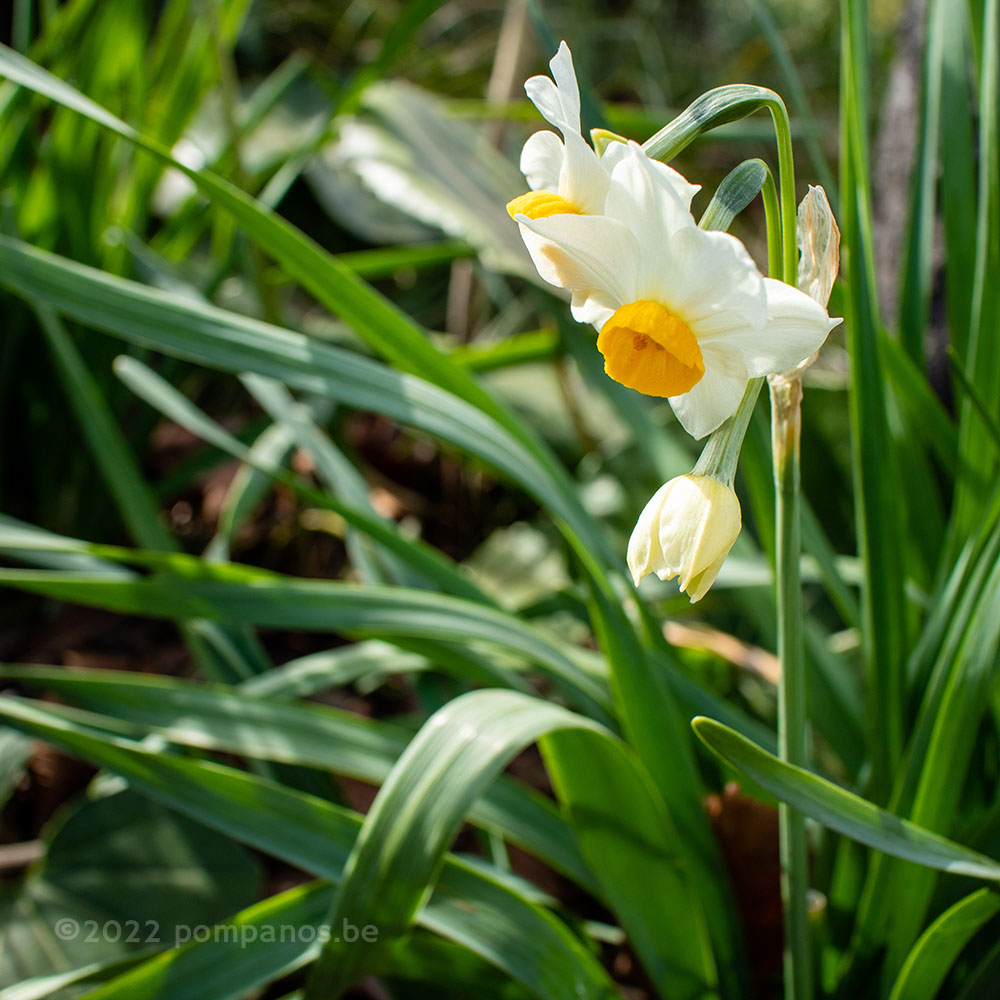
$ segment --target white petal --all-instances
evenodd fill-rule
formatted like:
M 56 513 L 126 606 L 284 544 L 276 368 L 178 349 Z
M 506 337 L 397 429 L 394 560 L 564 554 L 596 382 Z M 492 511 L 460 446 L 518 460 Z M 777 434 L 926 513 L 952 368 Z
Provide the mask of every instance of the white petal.
M 622 303 L 612 298 L 605 292 L 594 290 L 573 291 L 571 306 L 571 313 L 578 322 L 591 324 L 599 331 Z
M 610 181 L 610 176 L 595 152 L 581 136 L 573 132 L 566 134 L 565 154 L 557 190 L 559 194 L 585 214 L 603 214 Z
M 700 185 L 691 184 L 677 171 L 666 164 L 646 157 L 650 167 L 664 185 L 669 188 L 688 210 L 693 196 L 701 189 Z M 609 173 L 630 154 L 629 148 L 638 144 L 632 142 L 612 142 L 607 147 L 601 157 L 602 162 Z
M 739 346 L 751 378 L 788 370 L 810 357 L 822 346 L 830 331 L 842 321 L 838 318 L 831 319 L 823 307 L 805 293 L 783 282 L 765 278 L 767 301 L 767 322 L 764 330 L 755 332 L 749 337 L 736 335 L 725 338 L 727 343 Z
M 633 141 L 627 147 L 612 170 L 611 185 L 604 208 L 606 214 L 621 221 L 632 231 L 643 250 L 643 269 L 655 274 L 672 264 L 664 260 L 663 250 L 670 236 L 679 229 L 689 227 L 694 228 L 696 224 L 683 197 L 655 169 L 652 162 Z M 640 284 L 648 283 L 640 278 Z
M 560 174 L 565 156 L 563 143 L 555 133 L 546 130 L 534 133 L 525 143 L 520 157 L 520 168 L 532 190 L 546 190 L 558 193 Z
M 545 119 L 562 130 L 564 136 L 571 132 L 580 133 L 580 98 L 571 55 L 567 45 L 563 41 L 555 57 L 549 62 L 555 81 L 543 75 L 534 76 L 525 82 L 525 92 Z
M 662 568 L 656 572 L 664 580 L 679 576 L 682 590 L 694 569 L 693 560 L 711 514 L 710 499 L 704 487 L 704 478 L 685 475 L 672 480 L 666 485 L 671 488 L 665 496 L 659 516 L 658 526 Z
M 638 261 L 639 249 L 633 236 L 621 223 L 603 216 L 588 216 L 567 214 L 532 220 L 520 214 L 515 219 L 521 226 L 522 236 L 540 276 L 551 284 L 576 291 L 598 291 L 606 294 L 619 305 L 634 301 L 634 282 Z
M 566 120 L 574 124 L 575 132 L 580 132 L 580 94 L 571 52 L 564 39 L 549 64 L 552 75 L 559 93 Z
M 729 553 L 729 549 L 722 550 L 715 560 L 698 574 L 695 574 L 683 589 L 687 592 L 689 599 L 692 604 L 696 603 L 702 599 L 715 581 Z
M 627 562 L 636 585 L 649 573 L 659 573 L 666 568 L 660 544 L 659 520 L 664 501 L 671 488 L 674 480 L 661 486 L 645 506 L 638 519 L 629 541 L 627 552 Z
M 654 286 L 645 291 L 683 318 L 699 338 L 711 336 L 720 322 L 727 329 L 741 322 L 752 327 L 762 328 L 767 318 L 767 304 L 763 278 L 743 244 L 736 238 L 722 232 L 708 232 L 693 226 L 679 229 L 673 233 L 662 255 L 665 264 L 654 277 Z
M 687 393 L 669 398 L 669 402 L 682 426 L 696 439 L 701 439 L 717 428 L 737 410 L 749 377 L 739 352 L 720 349 L 711 345 L 704 345 L 702 350 L 706 371 L 700 381 Z

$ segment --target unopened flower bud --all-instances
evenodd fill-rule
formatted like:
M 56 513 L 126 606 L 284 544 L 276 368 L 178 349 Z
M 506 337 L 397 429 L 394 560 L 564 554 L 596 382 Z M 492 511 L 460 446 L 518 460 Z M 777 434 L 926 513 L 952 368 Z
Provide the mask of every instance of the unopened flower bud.
M 741 508 L 735 493 L 727 483 L 711 476 L 689 474 L 675 478 L 663 485 L 649 501 L 639 517 L 628 546 L 628 565 L 636 584 L 649 573 L 655 573 L 662 581 L 678 577 L 680 589 L 687 593 L 693 604 L 701 599 L 710 588 L 741 530 Z

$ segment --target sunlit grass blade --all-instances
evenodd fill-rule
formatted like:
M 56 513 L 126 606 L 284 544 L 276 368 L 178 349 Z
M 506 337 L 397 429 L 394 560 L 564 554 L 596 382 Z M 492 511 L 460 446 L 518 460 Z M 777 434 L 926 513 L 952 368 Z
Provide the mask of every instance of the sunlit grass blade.
M 81 987 L 102 983 L 124 972 L 142 959 L 129 959 L 104 962 L 94 962 L 67 972 L 30 978 L 0 990 L 0 1000 L 41 1000 L 65 990 L 70 987 Z
M 653 980 L 661 990 L 682 998 L 716 996 L 714 965 L 694 882 L 681 866 L 672 826 L 642 766 L 624 747 L 599 726 L 554 705 L 512 692 L 480 691 L 453 700 L 430 719 L 399 760 L 365 820 L 331 910 L 330 923 L 374 924 L 381 929 L 378 941 L 348 946 L 331 937 L 306 990 L 306 998 L 337 996 L 361 976 L 380 969 L 390 945 L 407 930 L 470 803 L 516 753 L 537 740 L 569 740 L 575 753 L 559 755 L 563 762 L 552 774 L 557 793 L 568 807 L 584 854 Z M 631 805 L 627 827 L 619 826 L 618 795 L 626 795 Z M 663 926 L 680 930 L 664 938 Z
M 992 278 L 1000 269 L 1000 246 L 997 236 L 1000 231 L 1000 5 L 994 0 L 984 0 L 979 84 L 978 129 L 978 162 L 975 260 L 968 342 L 964 368 L 972 384 L 989 404 L 993 419 L 1000 417 L 997 400 L 996 386 L 1000 380 L 1000 349 L 995 334 L 1000 318 L 1000 290 Z M 960 456 L 981 470 L 990 479 L 997 467 L 997 457 L 987 450 L 991 444 L 990 433 L 972 400 L 966 397 L 961 408 L 960 425 Z M 952 526 L 952 549 L 958 548 L 975 529 L 979 513 L 979 496 L 974 484 L 959 479 L 956 485 Z
M 0 665 L 0 676 L 40 690 L 59 694 L 73 704 L 108 717 L 105 721 L 94 717 L 90 725 L 109 725 L 116 719 L 155 733 L 176 744 L 259 759 L 314 767 L 373 784 L 382 783 L 405 748 L 410 733 L 402 727 L 322 706 L 283 704 L 223 688 L 128 673 Z M 470 809 L 470 821 L 495 830 L 590 889 L 592 881 L 569 831 L 546 800 L 517 783 L 501 779 L 489 789 L 484 800 Z
M 919 788 L 932 792 L 924 801 L 924 822 L 938 829 L 948 829 L 954 816 L 955 789 L 962 785 L 951 772 L 929 765 L 928 752 L 935 743 L 944 763 L 961 759 L 976 731 L 973 722 L 986 708 L 972 701 L 964 702 L 964 709 L 972 715 L 941 717 L 949 686 L 968 669 L 972 684 L 985 665 L 974 657 L 988 650 L 997 626 L 983 598 L 989 580 L 995 575 L 1000 546 L 996 504 L 991 515 L 985 522 L 978 545 L 968 544 L 935 599 L 934 611 L 927 620 L 921 641 L 912 653 L 908 670 L 914 692 L 921 697 L 904 765 L 897 775 L 890 805 L 896 813 L 913 816 Z M 920 927 L 933 876 L 877 855 L 871 861 L 857 908 L 852 965 L 861 976 L 870 956 L 885 951 L 890 941 L 902 942 L 891 947 L 895 967 L 884 982 L 886 990 Z M 955 732 L 942 731 L 942 720 L 955 726 Z M 957 711 L 962 711 L 963 700 L 951 702 Z M 899 899 L 909 900 L 905 908 L 898 905 Z M 953 687 L 951 697 L 962 693 Z
M 331 492 L 320 493 L 275 463 L 267 461 L 267 455 L 254 454 L 151 369 L 134 358 L 121 355 L 114 363 L 114 371 L 140 398 L 192 433 L 296 491 L 306 499 L 332 510 L 369 539 L 378 542 L 406 568 L 405 578 L 412 586 L 417 582 L 436 585 L 446 592 L 488 604 L 492 603 L 479 589 L 440 553 L 421 541 L 404 539 L 393 525 L 376 515 L 360 482 L 356 481 L 357 473 L 348 470 L 349 463 L 318 431 L 308 417 L 293 410 L 293 404 L 284 388 L 273 380 L 246 375 L 242 376 L 288 422 L 283 425 L 319 452 L 319 470 L 324 480 L 338 483 L 343 500 Z M 344 479 L 352 481 L 352 487 L 345 486 Z
M 431 669 L 435 665 L 428 657 L 402 649 L 380 640 L 366 640 L 296 658 L 242 683 L 237 690 L 254 697 L 266 697 L 270 702 L 305 698 L 324 690 L 353 683 L 359 680 L 368 681 L 393 674 L 403 674 Z
M 48 304 L 37 301 L 35 308 L 42 328 L 51 348 L 62 383 L 78 417 L 78 425 L 94 458 L 94 462 L 117 502 L 122 517 L 136 543 L 145 548 L 171 550 L 178 546 L 161 520 L 156 502 L 146 483 L 124 436 L 79 351 L 74 344 L 59 318 Z
M 324 631 L 376 637 L 394 636 L 494 643 L 534 660 L 575 702 L 602 721 L 610 721 L 611 704 L 607 690 L 586 671 L 560 645 L 539 630 L 504 612 L 446 595 L 394 587 L 367 587 L 335 582 L 288 578 L 231 564 L 217 565 L 176 557 L 170 560 L 156 559 L 157 565 L 182 572 L 174 578 L 158 575 L 124 581 L 66 573 L 8 569 L 0 569 L 0 582 L 49 596 L 126 613 L 176 619 L 203 617 L 232 624 L 251 624 L 268 627 Z
M 1000 863 L 890 813 L 807 770 L 783 762 L 726 727 L 709 719 L 699 718 L 692 723 L 696 734 L 717 755 L 766 791 L 803 813 L 835 831 L 883 852 L 927 867 L 989 881 L 1000 881 Z
M 438 351 L 408 316 L 376 292 L 303 233 L 235 187 L 205 171 L 197 171 L 173 159 L 168 152 L 65 83 L 6 47 L 0 47 L 0 74 L 71 109 L 154 155 L 158 160 L 183 172 L 220 207 L 231 213 L 253 238 L 310 292 L 353 327 L 376 350 L 403 371 L 419 374 L 478 407 L 514 435 L 552 477 L 561 475 L 561 466 L 523 425 L 463 370 Z
M 204 304 L 181 300 L 73 263 L 0 236 L 0 282 L 17 294 L 42 295 L 61 313 L 145 347 L 233 373 L 253 372 L 278 379 L 291 387 L 329 397 L 358 408 L 379 412 L 462 447 L 503 472 L 545 503 L 565 527 L 568 539 L 607 566 L 618 564 L 600 528 L 584 510 L 576 492 L 562 471 L 557 476 L 525 445 L 484 412 L 436 386 L 353 353 Z
M 915 775 L 912 806 L 907 812 L 914 823 L 947 833 L 956 817 L 965 776 L 976 746 L 979 724 L 988 708 L 988 697 L 1000 649 L 1000 624 L 995 613 L 1000 597 L 1000 565 L 994 564 L 978 597 L 976 607 L 960 640 L 956 655 L 938 663 L 913 739 L 914 759 L 909 762 L 909 775 Z M 936 878 L 932 871 L 914 871 L 890 862 L 890 873 L 870 882 L 870 898 L 863 901 L 884 914 L 883 938 L 885 976 L 894 976 L 921 929 Z M 887 908 L 881 892 L 891 893 L 892 906 Z M 862 918 L 867 916 L 867 905 L 862 910 Z
M 903 748 L 902 683 L 902 651 L 904 647 L 902 540 L 899 518 L 890 494 L 893 457 L 889 449 L 886 403 L 879 346 L 879 320 L 873 262 L 868 126 L 868 6 L 866 0 L 841 0 L 841 223 L 846 281 L 845 312 L 852 377 L 850 388 L 852 459 L 860 555 L 864 563 L 862 639 L 867 684 L 869 753 L 872 761 L 872 787 L 875 800 L 884 801 Z
M 1000 893 L 989 889 L 981 889 L 952 906 L 928 927 L 910 953 L 889 995 L 889 1000 L 934 1000 L 945 978 L 964 947 L 983 926 L 1000 912 Z
M 34 306 L 56 361 L 58 370 L 94 461 L 117 504 L 122 517 L 135 541 L 146 548 L 174 551 L 179 547 L 161 520 L 156 504 L 136 461 L 97 384 L 87 369 L 83 358 L 58 317 L 47 303 L 35 302 Z M 223 680 L 246 676 L 269 666 L 249 637 L 224 636 L 218 625 L 202 622 L 194 629 L 182 626 L 192 651 L 204 669 Z M 215 651 L 219 643 L 227 643 L 249 655 L 240 655 L 235 664 L 220 658 Z
M 517 333 L 498 341 L 481 344 L 459 345 L 450 352 L 452 359 L 470 371 L 482 373 L 540 361 L 551 361 L 560 355 L 562 348 L 558 334 L 553 330 L 540 330 Z
M 293 447 L 294 441 L 288 429 L 274 424 L 263 432 L 247 449 L 248 462 L 240 467 L 229 486 L 221 506 L 215 535 L 203 551 L 203 558 L 212 561 L 229 561 L 233 539 L 238 529 L 250 515 L 271 488 L 272 478 L 258 468 L 282 468 Z
M 308 407 L 298 403 L 279 381 L 248 374 L 240 379 L 250 393 L 275 421 L 289 428 L 299 446 L 313 456 L 317 477 L 329 493 L 375 520 L 381 520 L 388 530 L 393 527 L 389 520 L 377 514 L 371 502 L 369 486 L 361 473 L 315 421 Z M 389 550 L 377 551 L 362 530 L 349 531 L 347 538 L 348 549 L 361 572 L 362 582 L 394 582 L 406 586 L 420 586 L 426 579 L 408 563 Z M 476 589 L 461 582 L 459 592 L 466 595 L 477 593 Z M 449 583 L 456 583 L 457 574 L 449 574 Z M 406 552 L 419 547 L 410 542 Z

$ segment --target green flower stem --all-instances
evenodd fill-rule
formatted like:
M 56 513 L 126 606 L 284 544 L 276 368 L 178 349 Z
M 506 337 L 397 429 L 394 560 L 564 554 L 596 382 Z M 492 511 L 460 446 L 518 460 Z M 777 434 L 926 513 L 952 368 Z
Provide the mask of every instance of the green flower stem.
M 720 426 L 710 437 L 692 471 L 692 475 L 713 477 L 732 487 L 745 434 L 764 380 L 759 378 L 749 381 L 737 411 Z
M 807 766 L 807 720 L 800 570 L 800 487 L 801 371 L 791 375 L 769 378 L 772 409 L 772 452 L 775 488 L 777 604 L 778 612 L 778 652 L 781 665 L 778 707 L 779 754 L 782 760 L 803 767 Z M 784 975 L 786 1000 L 810 1000 L 813 994 L 808 919 L 809 868 L 804 816 L 784 804 L 779 805 L 781 883 L 785 925 Z M 774 124 L 778 149 L 782 277 L 789 285 L 797 286 L 798 260 L 794 166 L 790 126 L 784 103 L 778 98 L 768 105 Z M 777 274 L 769 229 L 769 263 L 772 275 Z
M 772 451 L 776 499 L 778 650 L 781 666 L 778 708 L 779 753 L 782 760 L 803 767 L 807 766 L 807 724 L 800 574 L 800 478 L 799 463 L 802 385 L 799 373 L 791 376 L 772 376 L 769 381 L 772 409 Z M 785 1000 L 808 1000 L 812 995 L 808 917 L 809 872 L 804 816 L 784 804 L 779 805 L 781 881 L 785 920 Z

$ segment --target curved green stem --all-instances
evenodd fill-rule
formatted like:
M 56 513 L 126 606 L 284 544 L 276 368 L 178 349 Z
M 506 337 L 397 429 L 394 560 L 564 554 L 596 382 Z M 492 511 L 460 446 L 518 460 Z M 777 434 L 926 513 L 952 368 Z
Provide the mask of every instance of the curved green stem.
M 786 108 L 781 98 L 775 95 L 774 100 L 767 103 L 774 124 L 777 144 L 781 227 L 782 266 L 781 279 L 794 287 L 797 285 L 798 255 L 796 239 L 796 201 L 793 151 L 790 124 Z M 772 276 L 777 276 L 776 272 L 772 271 Z M 769 249 L 771 244 L 769 231 Z
M 784 270 L 781 233 L 782 229 L 782 220 L 777 189 L 772 172 L 768 170 L 761 194 L 765 213 L 766 233 L 768 260 L 768 272 L 770 277 L 780 278 Z

